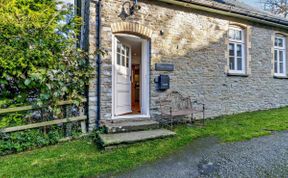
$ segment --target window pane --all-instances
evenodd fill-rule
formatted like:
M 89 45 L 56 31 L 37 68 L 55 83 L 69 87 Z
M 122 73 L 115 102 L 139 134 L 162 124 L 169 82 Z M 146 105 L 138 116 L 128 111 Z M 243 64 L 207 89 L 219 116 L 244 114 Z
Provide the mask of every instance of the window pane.
M 278 38 L 278 45 L 279 47 L 283 47 L 283 43 L 284 45 L 283 40 L 282 38 Z
M 129 67 L 129 57 L 127 57 L 126 60 L 126 67 Z
M 237 47 L 237 57 L 242 57 L 242 45 L 238 44 Z
M 237 70 L 242 70 L 242 58 L 237 58 Z
M 234 39 L 234 33 L 235 31 L 231 29 L 229 31 L 229 39 Z
M 284 66 L 285 68 L 284 63 L 284 51 L 280 50 L 282 51 L 279 51 L 279 69 L 280 73 L 284 73 Z
M 129 55 L 130 51 L 128 47 L 126 49 L 126 56 L 129 56 L 130 54 Z
M 284 73 L 284 67 L 283 63 L 279 63 L 279 66 L 280 70 L 279 68 L 280 72 L 278 73 Z
M 283 51 L 279 51 L 279 61 L 282 62 L 283 62 L 284 58 L 284 52 Z
M 275 38 L 274 46 L 278 46 L 278 38 Z
M 121 54 L 124 55 L 125 55 L 125 48 L 126 47 L 122 46 Z
M 275 45 L 274 43 L 275 47 L 284 47 L 284 38 L 280 37 L 276 37 L 275 40 Z
M 230 70 L 235 70 L 235 64 L 234 57 L 230 57 L 229 60 L 229 66 Z
M 117 53 L 120 53 L 121 48 L 121 44 L 119 43 L 117 43 Z
M 242 40 L 242 31 L 238 30 L 237 30 L 235 34 L 236 35 L 235 38 L 237 40 Z
M 119 53 L 117 53 L 117 64 L 120 65 L 120 59 L 121 57 Z
M 230 56 L 234 56 L 235 55 L 234 52 L 234 45 L 235 44 L 231 43 L 229 45 L 229 54 Z
M 122 58 L 122 60 L 121 65 L 124 66 L 125 66 L 125 56 L 121 56 Z
M 278 73 L 278 51 L 276 50 L 274 50 L 274 72 L 277 73 Z

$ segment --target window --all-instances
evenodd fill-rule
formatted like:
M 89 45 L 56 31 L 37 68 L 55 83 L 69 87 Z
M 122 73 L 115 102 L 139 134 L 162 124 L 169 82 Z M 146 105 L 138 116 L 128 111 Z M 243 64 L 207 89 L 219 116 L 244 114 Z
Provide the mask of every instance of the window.
M 245 34 L 244 30 L 238 27 L 230 27 L 229 30 L 229 73 L 234 73 L 245 74 Z
M 277 76 L 286 76 L 286 42 L 285 37 L 281 35 L 276 35 L 274 45 L 274 75 Z
M 119 65 L 125 67 L 129 67 L 129 62 L 130 52 L 130 48 L 118 42 L 117 45 L 117 65 Z

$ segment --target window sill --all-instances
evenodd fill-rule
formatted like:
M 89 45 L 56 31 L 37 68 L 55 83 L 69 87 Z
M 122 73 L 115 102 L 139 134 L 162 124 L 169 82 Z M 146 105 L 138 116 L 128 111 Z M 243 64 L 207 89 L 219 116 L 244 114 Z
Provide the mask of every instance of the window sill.
M 274 75 L 273 78 L 278 79 L 288 79 L 288 76 L 280 76 Z
M 248 74 L 240 73 L 234 73 L 231 72 L 227 73 L 227 76 L 231 76 L 242 77 L 248 77 L 249 75 Z

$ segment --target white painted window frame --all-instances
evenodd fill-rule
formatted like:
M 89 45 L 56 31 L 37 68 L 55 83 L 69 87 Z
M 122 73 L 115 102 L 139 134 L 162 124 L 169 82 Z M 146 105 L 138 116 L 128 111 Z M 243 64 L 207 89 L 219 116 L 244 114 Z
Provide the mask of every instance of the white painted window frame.
M 274 60 L 273 64 L 274 76 L 285 77 L 287 75 L 286 70 L 287 66 L 286 68 L 286 40 L 285 36 L 284 36 L 280 34 L 276 34 L 274 40 L 274 55 L 273 62 Z M 284 52 L 283 53 L 283 73 L 280 73 L 280 51 Z M 277 46 L 275 45 L 276 39 L 282 39 L 283 41 L 283 47 Z M 277 71 L 278 72 L 275 72 L 275 62 L 277 66 L 276 65 Z M 276 58 L 277 61 L 275 61 L 275 56 Z
M 229 41 L 228 46 L 228 54 L 229 56 L 228 61 L 229 73 L 234 74 L 246 74 L 246 34 L 244 29 L 240 27 L 236 26 L 230 26 L 228 32 L 228 37 Z M 237 70 L 238 66 L 237 61 L 237 45 L 241 45 L 242 55 L 241 53 L 242 61 L 242 70 Z M 242 39 L 240 40 L 232 39 L 231 40 L 229 36 L 230 30 L 235 30 L 240 31 L 242 35 Z M 234 45 L 234 56 L 230 56 L 230 51 L 229 47 L 231 43 L 232 44 Z M 230 68 L 230 57 L 233 57 L 234 59 L 234 68 L 236 69 L 232 70 Z
M 130 73 L 131 73 L 131 69 L 130 64 L 131 66 L 131 61 L 128 61 L 129 62 L 127 67 L 127 64 L 127 58 L 131 60 L 131 55 L 132 57 L 131 51 L 132 47 L 129 45 L 120 43 L 121 46 L 120 51 L 121 52 L 117 52 L 116 50 L 116 65 L 117 63 L 117 56 L 118 58 L 117 54 L 119 54 L 120 58 L 120 64 L 117 65 L 119 65 L 119 69 L 120 67 L 122 71 L 123 69 L 122 70 L 123 66 L 125 71 L 127 69 L 125 68 L 129 68 L 130 69 Z M 129 53 L 127 56 L 127 47 L 129 49 Z M 122 63 L 123 62 L 122 59 L 124 56 L 124 67 Z M 125 53 L 125 54 L 122 53 L 124 49 Z

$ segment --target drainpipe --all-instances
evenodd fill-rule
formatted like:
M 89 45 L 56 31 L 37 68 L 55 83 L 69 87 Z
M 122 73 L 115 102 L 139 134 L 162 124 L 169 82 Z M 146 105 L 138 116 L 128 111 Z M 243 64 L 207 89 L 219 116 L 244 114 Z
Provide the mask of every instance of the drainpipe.
M 101 55 L 102 54 L 98 53 L 96 55 L 96 63 L 97 79 L 96 94 L 97 98 L 96 115 L 96 129 L 99 129 L 100 125 L 101 109 L 101 63 L 102 63 L 101 59 Z M 98 0 L 96 6 L 96 49 L 100 49 L 101 45 L 101 0 Z

